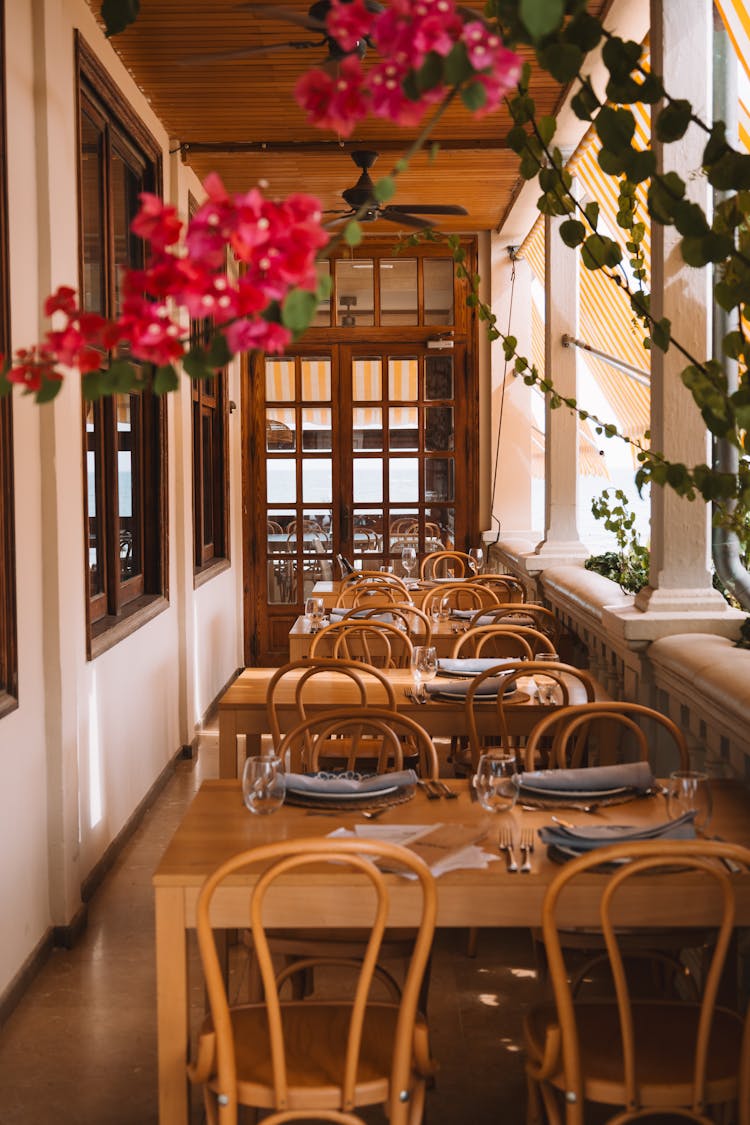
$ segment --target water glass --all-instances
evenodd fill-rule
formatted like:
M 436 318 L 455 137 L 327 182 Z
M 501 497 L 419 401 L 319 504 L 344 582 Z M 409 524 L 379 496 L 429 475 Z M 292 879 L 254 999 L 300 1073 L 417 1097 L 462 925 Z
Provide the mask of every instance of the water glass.
M 277 811 L 283 804 L 285 797 L 285 783 L 282 759 L 271 754 L 270 756 L 248 757 L 245 762 L 242 774 L 242 787 L 243 799 L 248 810 L 256 814 L 267 814 Z
M 563 697 L 558 681 L 550 677 L 535 673 L 533 677 L 537 692 L 537 697 L 541 705 L 547 706 L 562 702 Z M 534 658 L 535 662 L 543 663 L 556 664 L 560 662 L 558 653 L 539 653 Z
M 481 573 L 483 567 L 484 557 L 482 547 L 472 548 L 468 551 L 469 556 L 469 564 L 474 575 Z
M 424 683 L 434 680 L 437 673 L 437 654 L 435 646 L 414 646 L 411 656 L 411 670 L 417 696 L 424 696 Z
M 403 546 L 401 558 L 404 572 L 410 579 L 412 573 L 416 568 L 417 558 L 415 546 Z
M 494 751 L 481 755 L 473 781 L 479 802 L 485 810 L 493 812 L 504 812 L 512 809 L 518 799 L 518 788 L 514 780 L 517 770 L 516 755 L 502 751 Z
M 324 602 L 322 597 L 314 596 L 306 598 L 305 607 L 305 616 L 310 625 L 311 632 L 316 632 L 320 626 L 324 615 Z
M 667 788 L 667 802 L 670 818 L 674 819 L 690 812 L 696 812 L 694 823 L 697 830 L 705 831 L 710 823 L 712 812 L 712 798 L 708 774 L 693 770 L 680 770 L 671 772 Z

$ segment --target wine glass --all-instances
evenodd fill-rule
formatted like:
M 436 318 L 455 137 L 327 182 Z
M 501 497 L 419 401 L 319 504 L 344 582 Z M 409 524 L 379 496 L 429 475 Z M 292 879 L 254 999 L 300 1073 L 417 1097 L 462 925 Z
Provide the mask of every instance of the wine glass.
M 285 797 L 285 783 L 282 759 L 274 755 L 267 756 L 251 756 L 246 759 L 242 774 L 242 787 L 243 799 L 248 810 L 256 814 L 267 814 L 277 811 L 283 804 Z
M 694 824 L 697 830 L 702 833 L 708 828 L 712 813 L 712 797 L 707 773 L 694 770 L 681 770 L 671 772 L 667 789 L 667 804 L 670 817 L 675 819 L 689 812 L 695 812 Z
M 474 575 L 478 574 L 482 571 L 484 559 L 483 551 L 481 547 L 470 548 L 469 553 L 469 565 Z
M 310 625 L 310 630 L 312 633 L 317 632 L 320 627 L 324 614 L 324 602 L 322 597 L 316 596 L 311 596 L 306 599 L 305 606 L 305 616 Z
M 404 572 L 410 579 L 413 572 L 416 568 L 417 558 L 415 546 L 404 546 L 401 555 L 402 565 Z
M 493 812 L 504 812 L 512 809 L 518 799 L 518 788 L 513 778 L 517 771 L 516 755 L 502 751 L 492 751 L 481 755 L 477 768 L 477 772 L 473 780 L 479 802 L 485 810 Z
M 437 655 L 435 646 L 415 646 L 412 651 L 410 664 L 415 687 L 415 695 L 419 698 L 424 698 L 424 684 L 434 679 L 437 674 Z

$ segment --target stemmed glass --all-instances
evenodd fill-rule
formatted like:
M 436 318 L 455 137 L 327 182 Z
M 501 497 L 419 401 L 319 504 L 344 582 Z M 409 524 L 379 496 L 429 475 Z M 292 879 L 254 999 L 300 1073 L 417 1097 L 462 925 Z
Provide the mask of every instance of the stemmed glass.
M 414 646 L 411 656 L 411 670 L 417 698 L 425 698 L 424 684 L 434 679 L 437 674 L 437 655 L 435 646 Z
M 408 578 L 411 578 L 412 571 L 416 569 L 417 558 L 415 546 L 404 546 L 401 553 L 402 566 L 404 571 Z
M 484 556 L 481 546 L 476 548 L 470 548 L 469 553 L 469 564 L 474 575 L 480 574 L 483 566 Z

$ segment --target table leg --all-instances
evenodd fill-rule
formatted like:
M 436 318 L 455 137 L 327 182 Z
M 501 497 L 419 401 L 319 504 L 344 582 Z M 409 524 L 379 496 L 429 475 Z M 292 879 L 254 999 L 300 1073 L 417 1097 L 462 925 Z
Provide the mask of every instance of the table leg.
M 237 778 L 242 768 L 243 763 L 239 762 L 239 773 L 238 771 L 237 734 L 246 733 L 246 750 L 247 756 L 258 756 L 261 752 L 261 734 L 257 731 L 247 731 L 242 720 L 241 709 L 235 712 L 227 710 L 221 711 L 219 717 L 219 777 L 223 779 L 228 778 Z
M 187 961 L 187 940 L 183 891 L 178 888 L 166 887 L 155 890 L 157 1019 L 159 1110 L 159 1125 L 188 1125 L 189 1115 L 188 1081 L 186 1071 L 189 1046 L 189 1003 Z

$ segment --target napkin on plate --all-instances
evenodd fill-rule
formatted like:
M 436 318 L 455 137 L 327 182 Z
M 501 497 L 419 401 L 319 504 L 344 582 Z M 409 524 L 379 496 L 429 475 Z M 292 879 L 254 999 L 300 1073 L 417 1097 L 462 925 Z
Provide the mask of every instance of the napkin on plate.
M 329 773 L 313 774 L 304 774 L 286 773 L 284 777 L 287 792 L 313 796 L 317 794 L 335 794 L 343 797 L 365 793 L 370 793 L 375 797 L 380 791 L 416 786 L 417 776 L 414 770 L 403 770 L 384 774 L 378 774 L 363 778 L 333 775 Z
M 461 700 L 465 698 L 472 683 L 471 679 L 464 679 L 446 684 L 437 682 L 427 683 L 424 686 L 426 692 L 437 699 L 449 699 Z M 478 686 L 475 697 L 492 699 L 496 698 L 505 678 L 499 676 L 487 679 Z M 513 684 L 508 689 L 508 694 L 514 693 L 517 685 Z
M 475 676 L 489 669 L 519 662 L 514 658 L 500 658 L 496 657 L 480 658 L 447 658 L 438 660 L 438 674 L 445 675 Z
M 347 617 L 347 620 L 369 618 L 370 620 L 383 621 L 393 623 L 393 614 L 386 612 L 371 615 L 371 611 L 367 609 L 361 609 Z M 329 612 L 330 621 L 341 621 L 349 611 L 345 609 L 332 608 Z
M 529 771 L 516 775 L 516 783 L 522 791 L 526 789 L 536 791 L 548 790 L 555 792 L 567 791 L 593 793 L 621 788 L 627 788 L 643 794 L 654 787 L 655 782 L 650 765 L 647 760 L 606 766 L 576 769 L 564 769 Z
M 696 835 L 694 824 L 695 811 L 691 811 L 676 819 L 647 827 L 637 827 L 613 824 L 566 827 L 556 824 L 544 827 L 539 830 L 539 836 L 544 844 L 555 847 L 565 853 L 583 854 L 596 848 L 618 843 L 636 842 L 663 839 L 694 839 Z

